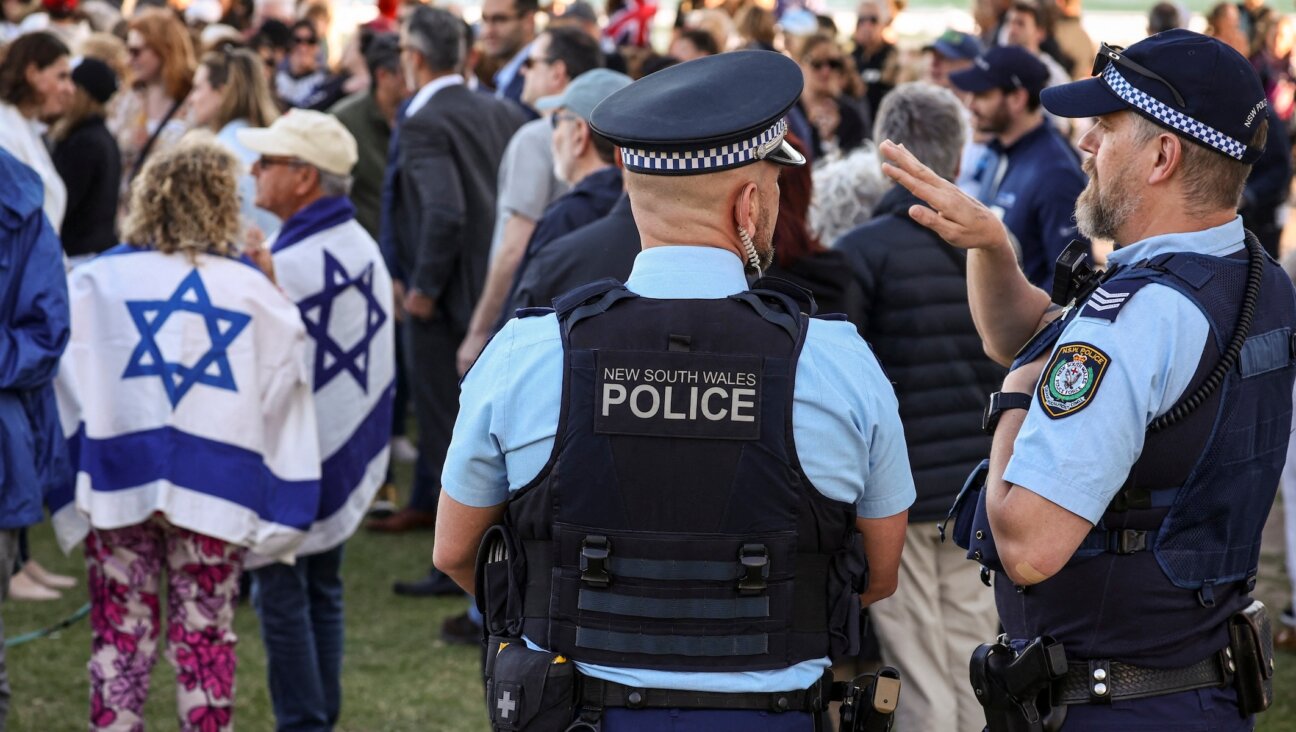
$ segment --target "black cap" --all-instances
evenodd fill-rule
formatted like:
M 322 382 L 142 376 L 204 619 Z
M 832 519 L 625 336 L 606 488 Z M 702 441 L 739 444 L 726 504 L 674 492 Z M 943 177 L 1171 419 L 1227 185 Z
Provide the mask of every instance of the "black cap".
M 1039 93 L 1046 85 L 1049 75 L 1047 67 L 1033 53 L 1019 46 L 996 46 L 976 58 L 972 67 L 949 75 L 950 82 L 959 89 L 966 92 L 979 93 L 996 89 L 1007 90 L 1024 89 L 1032 93 Z
M 1092 117 L 1130 109 L 1182 137 L 1248 164 L 1257 160 L 1264 147 L 1249 145 L 1259 120 L 1265 118 L 1267 103 L 1264 89 L 1253 66 L 1243 55 L 1219 40 L 1187 30 L 1175 29 L 1156 34 L 1123 50 L 1103 45 L 1094 64 L 1095 77 L 1047 89 L 1040 97 L 1045 109 L 1060 117 Z
M 71 77 L 74 83 L 86 91 L 90 96 L 101 104 L 106 103 L 118 89 L 118 82 L 117 75 L 106 63 L 95 58 L 86 57 L 80 59 L 76 64 L 71 73 Z
M 740 51 L 701 58 L 658 71 L 609 96 L 594 109 L 590 119 L 591 128 L 620 147 L 626 170 L 652 175 L 698 175 L 730 169 L 764 160 L 783 165 L 803 165 L 806 159 L 783 140 L 788 129 L 785 116 L 802 92 L 803 78 L 799 65 L 783 55 L 767 51 Z

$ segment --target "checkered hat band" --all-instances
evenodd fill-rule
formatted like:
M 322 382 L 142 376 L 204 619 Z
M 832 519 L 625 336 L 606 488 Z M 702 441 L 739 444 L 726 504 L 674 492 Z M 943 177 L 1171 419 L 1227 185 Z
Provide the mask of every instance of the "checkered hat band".
M 1235 159 L 1242 160 L 1247 151 L 1247 145 L 1195 119 L 1175 110 L 1162 102 L 1130 84 L 1116 69 L 1116 65 L 1110 64 L 1103 73 L 1103 79 L 1118 97 L 1171 127 L 1204 143 Z
M 785 117 L 759 134 L 742 142 L 706 149 L 664 152 L 622 147 L 621 152 L 625 168 L 634 172 L 651 173 L 661 171 L 674 172 L 703 171 L 729 168 L 752 162 L 762 157 L 759 153 L 762 148 L 769 148 L 772 141 L 781 141 L 788 131 Z

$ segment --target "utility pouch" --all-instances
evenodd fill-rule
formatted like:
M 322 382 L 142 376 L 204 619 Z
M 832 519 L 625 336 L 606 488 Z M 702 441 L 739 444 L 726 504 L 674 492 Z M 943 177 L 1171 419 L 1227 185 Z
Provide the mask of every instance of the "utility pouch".
M 557 653 L 532 650 L 519 638 L 504 638 L 493 636 L 488 639 L 486 666 L 487 703 L 492 732 L 563 732 L 572 724 L 577 712 L 577 673 L 574 662 Z
M 1271 704 L 1273 699 L 1273 678 L 1274 670 L 1273 647 L 1273 631 L 1268 613 L 1262 602 L 1255 600 L 1247 607 L 1232 616 L 1229 623 L 1230 640 L 1229 651 L 1235 664 L 1234 682 L 1241 712 L 1245 716 L 1265 711 Z
M 487 635 L 507 637 L 519 637 L 522 633 L 523 605 L 522 589 L 526 582 L 525 557 L 510 530 L 504 524 L 497 524 L 486 531 L 479 546 L 476 564 L 476 603 L 483 616 L 483 625 Z
M 829 564 L 828 581 L 828 591 L 830 654 L 833 658 L 858 655 L 861 639 L 861 615 L 860 594 L 868 588 L 868 563 L 858 532 L 853 532 L 846 548 L 834 554 Z
M 969 475 L 950 508 L 944 521 L 937 526 L 942 543 L 949 537 L 953 539 L 955 545 L 966 550 L 969 549 L 973 531 L 972 526 L 979 498 L 984 488 L 989 468 L 989 459 L 984 459 Z M 947 535 L 947 528 L 951 520 L 955 521 L 953 532 Z

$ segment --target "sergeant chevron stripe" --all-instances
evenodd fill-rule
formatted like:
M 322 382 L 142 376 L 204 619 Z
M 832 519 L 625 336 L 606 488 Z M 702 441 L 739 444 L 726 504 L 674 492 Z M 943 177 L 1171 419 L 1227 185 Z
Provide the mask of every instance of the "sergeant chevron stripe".
M 1120 307 L 1129 297 L 1131 293 L 1109 293 L 1100 287 L 1091 296 L 1088 302 L 1089 307 L 1096 311 L 1104 311 Z

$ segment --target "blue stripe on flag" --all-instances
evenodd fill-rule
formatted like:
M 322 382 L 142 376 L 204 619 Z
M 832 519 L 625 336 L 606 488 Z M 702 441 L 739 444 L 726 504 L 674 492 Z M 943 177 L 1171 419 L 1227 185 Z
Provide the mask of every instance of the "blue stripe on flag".
M 302 530 L 310 526 L 314 518 L 313 501 L 303 501 L 302 496 L 319 490 L 319 480 L 293 481 L 281 479 L 270 471 L 259 454 L 246 449 L 165 427 L 101 439 L 87 438 L 82 425 L 69 443 L 69 450 L 79 473 L 87 473 L 96 492 L 125 490 L 159 480 L 165 480 L 181 488 L 227 500 L 254 512 L 263 520 Z M 64 490 L 51 491 L 49 505 L 53 510 L 73 499 L 70 485 L 60 504 L 55 501 L 55 494 L 64 494 Z
M 323 461 L 321 473 L 321 493 L 318 520 L 327 518 L 343 507 L 352 493 L 360 484 L 370 463 L 390 443 L 395 385 L 393 381 L 382 393 L 371 411 L 348 440 L 331 455 Z

